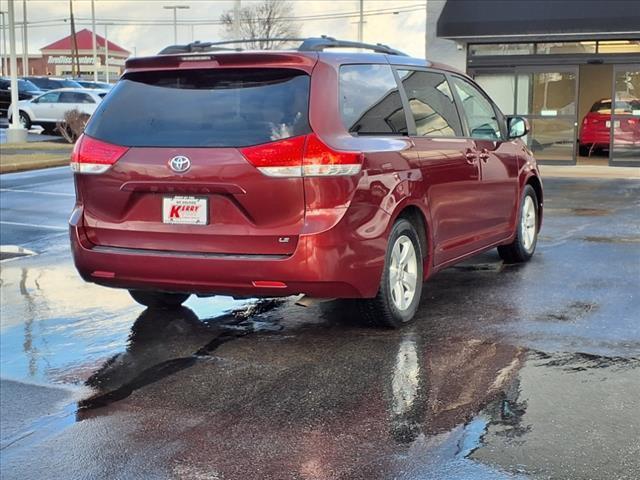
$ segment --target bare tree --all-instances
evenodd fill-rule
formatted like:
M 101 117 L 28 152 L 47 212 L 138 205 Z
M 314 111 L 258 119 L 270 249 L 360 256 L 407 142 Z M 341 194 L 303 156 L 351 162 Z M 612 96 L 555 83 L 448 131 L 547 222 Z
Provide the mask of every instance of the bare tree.
M 245 47 L 251 49 L 276 49 L 285 45 L 287 41 L 272 39 L 293 38 L 300 36 L 300 25 L 290 18 L 293 7 L 291 2 L 286 0 L 263 0 L 262 2 L 243 7 L 239 11 L 239 18 L 238 31 L 241 39 L 246 39 Z M 221 20 L 225 28 L 227 38 L 235 40 L 239 38 L 233 38 L 235 33 L 234 18 L 234 9 L 221 14 Z

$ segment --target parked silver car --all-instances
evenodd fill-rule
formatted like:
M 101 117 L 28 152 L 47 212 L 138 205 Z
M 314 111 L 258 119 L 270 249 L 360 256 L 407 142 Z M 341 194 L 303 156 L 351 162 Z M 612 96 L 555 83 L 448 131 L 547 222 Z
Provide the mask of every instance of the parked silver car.
M 91 115 L 108 92 L 104 90 L 77 88 L 65 88 L 63 89 L 51 90 L 32 99 L 22 100 L 18 102 L 20 122 L 24 128 L 29 129 L 35 125 L 42 126 L 45 132 L 53 132 L 57 122 L 63 121 L 66 112 L 76 109 L 81 112 Z M 12 113 L 10 106 L 9 111 L 9 121 L 11 121 Z

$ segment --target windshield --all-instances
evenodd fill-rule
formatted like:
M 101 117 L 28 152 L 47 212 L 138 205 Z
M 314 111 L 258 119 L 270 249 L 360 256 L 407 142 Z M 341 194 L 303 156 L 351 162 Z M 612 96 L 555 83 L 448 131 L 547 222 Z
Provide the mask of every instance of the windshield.
M 289 69 L 199 69 L 157 72 L 136 72 L 128 74 L 116 84 L 92 117 L 86 129 L 88 135 L 112 143 L 128 146 L 192 147 L 234 147 L 254 145 L 309 133 L 308 110 L 310 77 L 302 72 Z
M 58 81 L 61 83 L 61 88 L 83 88 L 81 84 L 73 80 L 67 79 L 63 79 Z

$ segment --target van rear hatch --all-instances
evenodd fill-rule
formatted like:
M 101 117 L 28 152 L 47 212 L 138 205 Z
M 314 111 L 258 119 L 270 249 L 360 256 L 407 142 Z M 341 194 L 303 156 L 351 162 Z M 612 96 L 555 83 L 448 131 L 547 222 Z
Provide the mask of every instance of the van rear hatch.
M 311 131 L 308 119 L 310 76 L 304 70 L 292 68 L 244 68 L 205 68 L 134 71 L 125 74 L 100 105 L 76 146 L 72 166 L 76 172 L 78 202 L 84 206 L 84 227 L 91 242 L 102 246 L 184 252 L 249 255 L 287 255 L 294 251 L 304 222 L 305 204 L 302 176 L 273 176 L 261 171 L 259 150 L 264 147 L 272 157 L 283 157 L 281 164 L 301 164 L 305 138 Z

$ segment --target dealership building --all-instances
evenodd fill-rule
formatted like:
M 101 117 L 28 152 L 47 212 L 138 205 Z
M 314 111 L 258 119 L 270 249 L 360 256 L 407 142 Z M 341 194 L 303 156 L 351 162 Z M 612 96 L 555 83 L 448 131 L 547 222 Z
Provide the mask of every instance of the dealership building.
M 426 55 L 429 60 L 447 63 L 471 75 L 494 99 L 504 113 L 525 116 L 532 127 L 527 141 L 542 163 L 565 164 L 607 164 L 617 166 L 640 166 L 640 1 L 621 0 L 429 0 L 427 4 Z M 593 143 L 593 137 L 587 134 L 600 128 L 598 143 Z M 584 122 L 585 131 L 580 144 L 580 132 Z
M 92 79 L 96 68 L 100 80 L 107 80 L 113 81 L 119 77 L 124 70 L 125 61 L 130 55 L 129 51 L 97 34 L 96 33 L 97 56 L 97 66 L 94 65 L 92 32 L 86 28 L 76 33 L 76 38 L 80 76 L 87 79 Z M 69 35 L 41 48 L 41 55 L 29 55 L 28 64 L 29 75 L 50 75 L 62 77 L 71 77 L 73 70 L 71 61 L 75 62 L 73 37 Z M 17 56 L 19 73 L 24 74 L 22 66 L 22 56 Z

